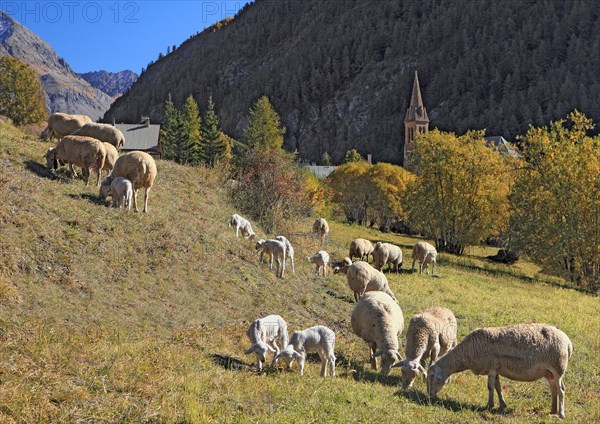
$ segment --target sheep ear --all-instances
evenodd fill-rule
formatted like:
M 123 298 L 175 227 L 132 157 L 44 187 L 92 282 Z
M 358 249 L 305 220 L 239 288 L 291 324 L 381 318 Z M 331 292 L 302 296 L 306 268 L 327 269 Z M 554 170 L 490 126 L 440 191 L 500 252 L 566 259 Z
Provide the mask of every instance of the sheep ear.
M 407 363 L 406 360 L 401 360 L 401 361 L 397 363 L 392 366 L 393 368 L 396 367 L 401 367 L 406 366 Z
M 381 356 L 384 352 L 385 351 L 381 350 L 373 354 L 373 357 L 377 357 Z
M 59 162 L 58 159 L 55 158 L 53 162 L 53 169 L 56 170 L 57 170 L 59 166 Z
M 247 355 L 253 353 L 255 350 L 256 345 L 253 344 L 249 349 L 244 352 Z

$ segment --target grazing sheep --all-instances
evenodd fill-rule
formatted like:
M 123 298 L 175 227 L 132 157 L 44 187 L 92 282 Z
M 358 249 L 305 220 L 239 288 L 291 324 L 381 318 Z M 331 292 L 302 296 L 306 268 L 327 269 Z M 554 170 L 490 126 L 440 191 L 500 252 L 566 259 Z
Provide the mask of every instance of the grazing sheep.
M 326 277 L 327 271 L 327 267 L 330 259 L 329 254 L 325 251 L 318 251 L 313 257 L 307 256 L 306 259 L 311 263 L 315 264 L 316 270 L 316 275 L 319 276 L 321 268 L 323 272 L 323 277 Z
M 112 206 L 115 208 L 119 208 L 124 207 L 131 211 L 132 198 L 133 196 L 133 187 L 130 181 L 123 177 L 117 177 L 112 180 L 110 186 L 102 185 L 101 188 L 101 197 L 105 197 L 112 196 Z
M 284 243 L 286 248 L 286 262 L 288 258 L 291 262 L 293 275 L 294 273 L 295 275 L 294 256 L 294 249 L 293 247 L 287 238 L 283 236 L 277 236 L 275 239 Z
M 230 218 L 228 228 L 235 227 L 236 233 L 236 237 L 239 237 L 239 232 L 241 228 L 242 235 L 247 239 L 254 239 L 256 236 L 249 221 L 237 214 L 233 214 Z
M 330 366 L 331 372 L 331 376 L 335 378 L 335 363 L 336 359 L 334 354 L 335 340 L 335 333 L 330 329 L 324 326 L 315 326 L 302 331 L 295 331 L 290 338 L 289 343 L 274 359 L 283 358 L 287 364 L 290 370 L 293 362 L 297 357 L 300 370 L 300 375 L 303 375 L 305 362 L 307 353 L 317 352 L 322 360 L 321 377 L 327 377 L 327 367 Z
M 118 129 L 112 125 L 99 123 L 87 123 L 75 132 L 74 135 L 79 135 L 92 137 L 104 142 L 110 143 L 119 150 L 122 147 L 125 141 L 123 133 Z
M 343 273 L 345 276 L 349 267 L 353 263 L 351 259 L 347 257 L 340 261 L 334 263 L 335 266 L 333 270 L 334 274 Z
M 106 151 L 103 144 L 99 141 L 90 137 L 74 136 L 66 136 L 61 139 L 55 148 L 50 148 L 45 155 L 48 168 L 56 170 L 60 164 L 69 164 L 73 179 L 77 176 L 73 165 L 80 166 L 87 186 L 89 182 L 90 167 L 98 172 L 97 184 L 100 185 L 100 172 L 104 165 L 106 155 Z
M 317 234 L 320 238 L 321 244 L 324 244 L 326 236 L 328 235 L 329 231 L 329 227 L 327 221 L 323 218 L 320 218 L 316 219 L 313 225 L 313 232 Z
M 552 402 L 551 414 L 557 414 L 561 418 L 565 418 L 564 405 L 565 387 L 563 379 L 573 349 L 571 341 L 565 333 L 553 326 L 546 324 L 519 324 L 503 327 L 479 328 L 467 335 L 464 340 L 438 360 L 428 370 L 429 394 L 435 396 L 442 389 L 451 374 L 469 369 L 476 375 L 488 375 L 487 385 L 489 393 L 487 408 L 491 410 L 494 404 L 494 388 L 498 394 L 500 412 L 504 412 L 506 405 L 501 391 L 500 376 L 519 381 L 534 381 L 545 377 L 550 385 Z
M 389 268 L 397 273 L 402 264 L 402 252 L 401 248 L 393 244 L 387 243 L 377 242 L 372 253 L 375 268 L 380 271 L 386 263 L 389 264 Z
M 87 115 L 71 115 L 63 113 L 54 113 L 48 117 L 47 126 L 41 133 L 41 138 L 45 140 L 49 138 L 56 138 L 61 139 L 66 136 L 74 133 L 87 123 L 91 123 L 92 121 Z
M 413 260 L 411 269 L 414 270 L 415 261 L 419 261 L 419 273 L 422 273 L 423 267 L 426 269 L 426 273 L 428 274 L 428 264 L 432 262 L 432 275 L 434 272 L 435 266 L 436 264 L 437 252 L 434 246 L 427 242 L 419 242 L 414 245 L 412 252 L 412 256 Z
M 366 292 L 377 291 L 383 292 L 390 296 L 395 301 L 397 300 L 389 287 L 387 279 L 384 274 L 374 268 L 366 262 L 361 261 L 357 261 L 348 266 L 345 272 L 348 284 L 354 295 L 355 301 L 358 301 Z
M 266 355 L 268 351 L 274 352 L 276 354 L 273 360 L 272 365 L 278 362 L 277 354 L 281 351 L 277 344 L 278 339 L 282 343 L 282 347 L 287 346 L 288 342 L 288 338 L 287 325 L 284 319 L 278 315 L 268 315 L 270 316 L 255 320 L 249 327 L 247 331 L 247 335 L 251 343 L 250 348 L 245 351 L 246 356 L 252 353 L 256 354 L 258 365 L 257 364 L 258 371 L 262 371 L 263 362 L 266 362 Z
M 257 241 L 256 246 L 255 245 L 256 250 L 261 250 L 260 255 L 260 261 L 263 262 L 263 256 L 266 252 L 270 257 L 270 270 L 272 270 L 274 257 L 277 263 L 276 273 L 277 277 L 283 278 L 284 277 L 286 262 L 286 247 L 284 243 L 278 240 L 261 240 L 263 239 Z
M 456 345 L 457 339 L 457 322 L 455 316 L 449 309 L 441 307 L 431 307 L 416 315 L 411 318 L 407 332 L 406 345 L 406 359 L 393 366 L 396 367 L 401 367 L 402 375 L 402 382 L 404 387 L 411 387 L 419 371 L 423 373 L 424 377 L 428 377 L 425 368 L 425 361 L 430 358 L 429 366 L 436 361 L 439 356 L 443 356 L 449 349 Z
M 103 170 L 107 171 L 107 175 L 110 175 L 119 156 L 117 149 L 113 145 L 109 143 L 103 142 L 106 152 L 106 156 L 104 164 Z
M 402 359 L 399 351 L 399 343 L 398 339 L 403 329 L 403 315 L 399 305 L 383 292 L 374 291 L 365 294 L 356 305 L 351 316 L 351 325 L 353 332 L 367 342 L 370 350 L 370 360 L 372 368 L 376 371 L 377 367 L 376 357 L 381 356 L 381 371 L 383 375 L 388 375 L 393 364 Z
M 373 253 L 374 248 L 372 244 L 369 240 L 361 238 L 357 238 L 351 242 L 349 250 L 349 257 L 351 260 L 355 257 L 357 257 L 362 261 L 368 262 L 368 255 Z
M 138 213 L 137 200 L 137 193 L 140 188 L 144 188 L 145 192 L 143 213 L 147 213 L 149 192 L 157 175 L 157 170 L 155 161 L 149 154 L 139 151 L 133 151 L 119 157 L 116 162 L 111 175 L 104 179 L 102 186 L 110 186 L 114 178 L 123 177 L 129 180 L 132 184 L 134 193 L 133 198 L 134 209 Z M 100 198 L 105 199 L 106 188 L 101 187 L 100 192 Z

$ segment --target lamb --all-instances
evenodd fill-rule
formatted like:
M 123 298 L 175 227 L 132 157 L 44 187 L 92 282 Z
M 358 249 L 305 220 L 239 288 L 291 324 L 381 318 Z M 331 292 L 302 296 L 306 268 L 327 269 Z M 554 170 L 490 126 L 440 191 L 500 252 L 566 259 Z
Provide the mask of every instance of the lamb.
M 320 218 L 316 219 L 313 225 L 313 232 L 317 234 L 320 238 L 321 244 L 324 244 L 326 236 L 328 235 L 329 231 L 329 227 L 327 221 L 323 218 Z
M 487 385 L 489 394 L 487 408 L 491 410 L 494 404 L 494 387 L 498 393 L 500 413 L 504 412 L 506 405 L 501 391 L 500 376 L 519 381 L 533 381 L 546 377 L 550 386 L 552 402 L 551 414 L 557 414 L 561 418 L 565 418 L 564 407 L 565 386 L 563 380 L 573 349 L 571 341 L 565 333 L 553 326 L 546 324 L 535 323 L 533 324 L 520 324 L 503 327 L 480 328 L 473 331 L 459 344 L 431 366 L 428 372 L 429 392 L 433 397 L 442 389 L 451 374 L 469 369 L 477 375 L 488 375 Z
M 256 236 L 249 221 L 237 214 L 233 214 L 230 218 L 228 228 L 235 227 L 236 231 L 236 237 L 239 237 L 239 232 L 241 228 L 242 235 L 247 239 L 254 239 Z
M 266 362 L 266 355 L 268 351 L 274 352 L 276 354 L 273 360 L 272 365 L 277 363 L 277 356 L 280 352 L 277 342 L 278 340 L 282 343 L 282 347 L 288 345 L 288 336 L 287 325 L 284 319 L 278 315 L 268 315 L 270 316 L 255 320 L 249 327 L 247 331 L 247 335 L 251 343 L 250 348 L 245 351 L 246 356 L 252 353 L 256 354 L 258 365 L 258 371 L 262 371 L 263 362 Z
M 402 377 L 402 383 L 405 388 L 411 387 L 418 373 L 422 372 L 425 378 L 427 374 L 424 367 L 426 359 L 430 358 L 429 366 L 437 360 L 438 356 L 442 356 L 450 349 L 456 345 L 457 339 L 457 322 L 455 316 L 449 309 L 441 307 L 431 307 L 416 315 L 411 318 L 407 332 L 406 345 L 406 359 L 393 366 L 396 367 L 401 367 Z
M 294 258 L 294 249 L 293 247 L 287 238 L 283 236 L 277 236 L 275 239 L 284 243 L 286 248 L 286 262 L 288 258 L 291 262 L 293 275 L 294 273 L 295 275 Z
M 149 154 L 139 151 L 133 151 L 119 157 L 115 163 L 112 173 L 102 182 L 102 186 L 110 186 L 113 180 L 118 177 L 123 177 L 130 181 L 133 187 L 133 200 L 134 210 L 138 213 L 137 198 L 137 193 L 140 188 L 144 188 L 145 193 L 143 213 L 147 213 L 148 209 L 148 201 L 149 193 L 157 174 L 157 170 L 155 161 Z M 100 198 L 105 199 L 106 188 L 100 188 Z
M 278 240 L 264 240 L 260 239 L 262 240 L 258 240 L 255 246 L 256 250 L 261 250 L 260 257 L 260 261 L 263 262 L 263 255 L 266 253 L 270 255 L 270 270 L 272 270 L 274 257 L 277 263 L 276 273 L 277 277 L 282 278 L 284 277 L 286 262 L 286 247 L 284 243 Z
M 400 307 L 392 298 L 383 292 L 374 291 L 365 294 L 357 304 L 351 315 L 351 325 L 353 332 L 367 342 L 370 350 L 370 361 L 373 369 L 377 370 L 377 357 L 381 356 L 381 371 L 383 375 L 388 375 L 393 364 L 402 359 L 398 350 L 399 346 L 398 339 L 403 329 L 403 315 Z
M 66 136 L 74 133 L 86 124 L 93 122 L 87 115 L 71 115 L 63 113 L 55 113 L 50 115 L 47 122 L 47 127 L 41 132 L 41 138 L 45 140 L 49 138 L 56 138 L 61 139 Z
M 325 251 L 318 251 L 313 257 L 307 256 L 306 259 L 311 263 L 315 264 L 316 270 L 316 275 L 319 276 L 322 269 L 324 278 L 327 274 L 327 267 L 330 259 L 329 254 Z
M 319 354 L 322 363 L 321 372 L 321 377 L 326 377 L 328 365 L 331 371 L 331 376 L 335 378 L 335 363 L 336 359 L 334 354 L 335 340 L 335 333 L 330 329 L 324 326 L 315 326 L 302 331 L 295 331 L 292 335 L 287 346 L 281 352 L 276 355 L 275 360 L 283 358 L 287 364 L 290 370 L 294 359 L 298 359 L 301 377 L 303 375 L 306 357 L 307 353 L 311 353 L 315 352 Z
M 103 170 L 107 171 L 107 175 L 110 175 L 119 156 L 117 149 L 113 145 L 109 143 L 103 142 L 106 152 L 106 156 L 104 165 Z
M 73 179 L 77 176 L 74 167 L 76 165 L 82 168 L 82 172 L 87 186 L 89 182 L 89 169 L 91 168 L 98 172 L 97 184 L 100 185 L 100 172 L 104 165 L 106 155 L 106 151 L 103 144 L 99 141 L 90 137 L 74 136 L 66 136 L 61 139 L 55 148 L 49 148 L 45 155 L 48 168 L 56 170 L 60 164 L 69 164 Z
M 395 301 L 397 300 L 390 288 L 387 279 L 384 274 L 374 268 L 366 262 L 361 261 L 357 261 L 348 266 L 345 273 L 349 287 L 353 292 L 356 303 L 367 292 L 376 291 L 380 291 L 385 293 Z
M 432 275 L 434 272 L 435 266 L 436 264 L 437 252 L 434 246 L 427 242 L 419 242 L 414 245 L 412 252 L 412 256 L 413 260 L 411 269 L 414 270 L 415 261 L 419 261 L 419 273 L 422 273 L 423 267 L 426 269 L 426 273 L 428 274 L 428 264 L 432 262 Z
M 129 210 L 131 210 L 131 206 L 133 194 L 133 187 L 130 181 L 122 177 L 117 177 L 112 180 L 110 185 L 101 184 L 101 197 L 106 198 L 104 197 L 112 196 L 112 206 L 115 208 L 119 208 L 123 206 Z
M 358 257 L 362 261 L 368 262 L 368 255 L 373 253 L 374 248 L 372 244 L 369 240 L 361 238 L 357 238 L 351 242 L 349 250 L 349 257 L 352 261 L 353 257 Z
M 104 142 L 110 143 L 119 150 L 122 147 L 125 141 L 123 133 L 118 129 L 112 125 L 99 123 L 87 123 L 75 132 L 74 135 L 79 135 L 92 137 Z
M 397 273 L 402 264 L 402 252 L 401 248 L 397 246 L 390 243 L 377 242 L 372 253 L 374 262 L 374 265 L 377 270 L 381 271 L 383 267 L 386 263 L 389 264 L 389 268 Z

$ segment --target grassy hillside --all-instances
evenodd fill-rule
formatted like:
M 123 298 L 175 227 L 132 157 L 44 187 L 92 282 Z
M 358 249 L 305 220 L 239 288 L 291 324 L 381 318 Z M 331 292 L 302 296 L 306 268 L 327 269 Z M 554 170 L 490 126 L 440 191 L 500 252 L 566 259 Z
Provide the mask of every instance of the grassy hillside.
M 485 378 L 466 373 L 457 375 L 434 402 L 426 399 L 424 381 L 418 380 L 414 391 L 399 388 L 399 369 L 385 379 L 368 369 L 366 345 L 350 332 L 349 318 L 353 305 L 344 277 L 317 278 L 303 257 L 320 249 L 308 233 L 312 219 L 300 223 L 288 236 L 296 247 L 296 274 L 277 280 L 265 264 L 260 265 L 250 243 L 236 238 L 226 224 L 232 209 L 227 203 L 220 173 L 158 161 L 159 174 L 151 194 L 148 215 L 113 210 L 98 201 L 96 188 L 67 178 L 63 171 L 56 180 L 41 166 L 42 156 L 48 146 L 4 123 L 0 127 L 0 422 L 388 422 L 476 422 L 492 420 L 503 422 L 551 422 L 549 390 L 546 382 L 524 383 L 502 381 L 509 409 L 505 416 L 484 411 L 487 395 Z M 459 338 L 478 326 L 537 321 L 555 324 L 572 337 L 574 352 L 567 375 L 566 413 L 568 421 L 600 422 L 599 298 L 538 281 L 535 267 L 484 267 L 484 261 L 475 257 L 464 259 L 441 256 L 438 278 L 404 272 L 388 277 L 407 319 L 425 307 L 439 304 L 452 308 L 459 321 Z M 336 331 L 337 379 L 318 378 L 319 363 L 309 362 L 305 377 L 279 370 L 257 375 L 248 367 L 255 359 L 242 354 L 248 344 L 245 333 L 250 320 L 275 312 L 286 318 L 291 331 L 323 323 Z M 346 256 L 349 241 L 358 235 L 397 242 L 407 255 L 414 239 L 333 223 L 327 249 L 336 257 Z

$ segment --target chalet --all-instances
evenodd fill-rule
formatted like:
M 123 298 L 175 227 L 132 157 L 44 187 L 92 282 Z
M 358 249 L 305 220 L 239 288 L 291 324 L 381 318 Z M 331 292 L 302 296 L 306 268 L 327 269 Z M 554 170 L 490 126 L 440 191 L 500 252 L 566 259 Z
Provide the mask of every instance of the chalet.
M 135 124 L 112 124 L 122 132 L 125 138 L 125 143 L 121 150 L 124 151 L 132 151 L 137 150 L 146 152 L 152 155 L 157 155 L 160 157 L 162 152 L 162 148 L 159 136 L 160 134 L 160 125 L 150 124 L 150 119 L 147 117 L 142 117 L 141 123 Z

